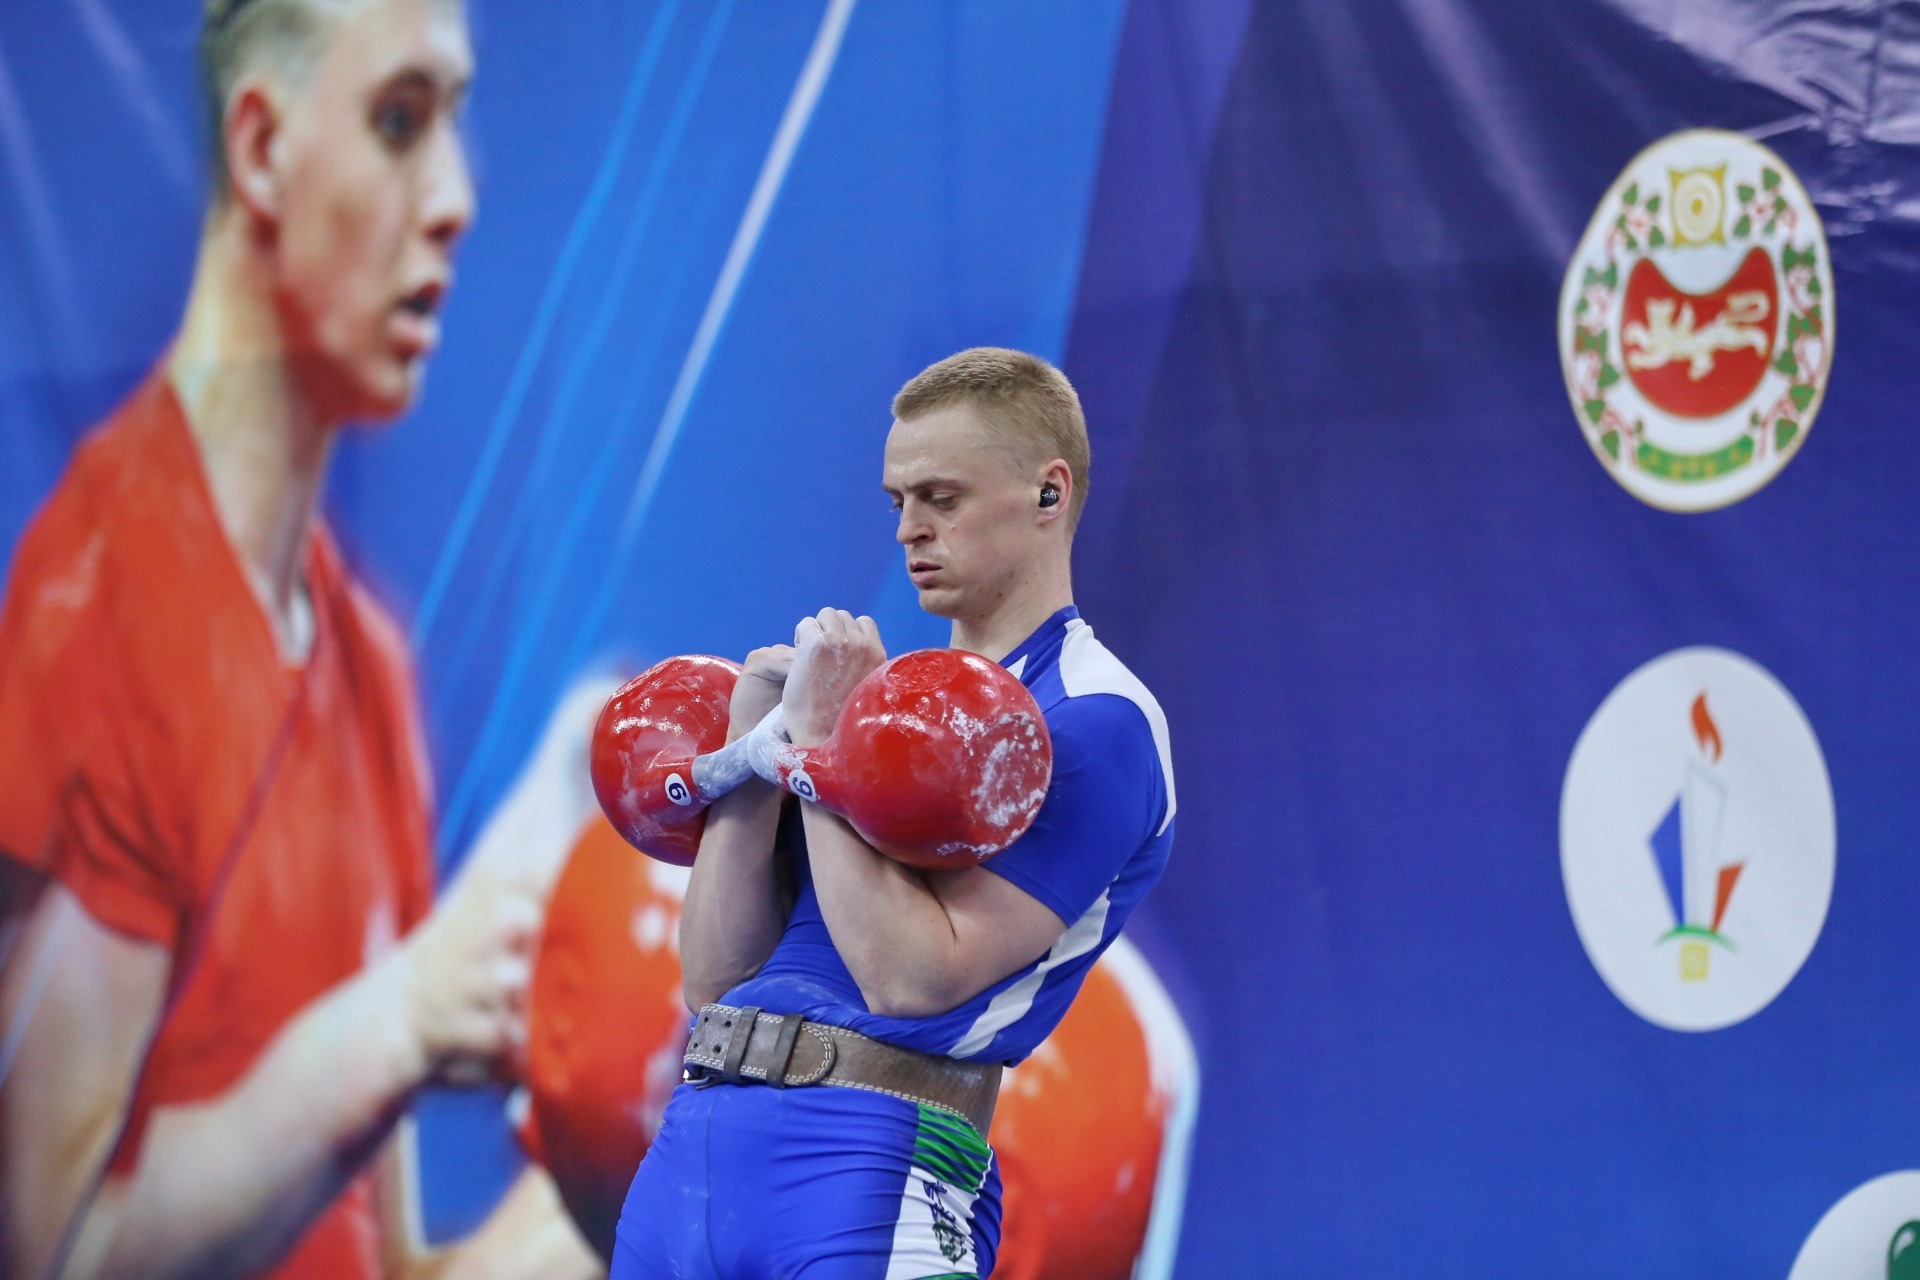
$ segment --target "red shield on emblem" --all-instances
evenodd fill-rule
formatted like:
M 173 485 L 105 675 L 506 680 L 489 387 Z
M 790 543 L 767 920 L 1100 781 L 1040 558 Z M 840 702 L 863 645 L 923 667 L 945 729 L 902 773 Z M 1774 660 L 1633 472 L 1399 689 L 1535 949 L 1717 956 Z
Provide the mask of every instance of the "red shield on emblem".
M 1708 419 L 1741 405 L 1760 383 L 1773 352 L 1779 305 L 1777 276 L 1771 257 L 1756 245 L 1722 286 L 1706 294 L 1691 294 L 1676 288 L 1649 258 L 1634 264 L 1625 290 L 1620 338 L 1623 361 L 1634 386 L 1654 406 L 1676 416 Z

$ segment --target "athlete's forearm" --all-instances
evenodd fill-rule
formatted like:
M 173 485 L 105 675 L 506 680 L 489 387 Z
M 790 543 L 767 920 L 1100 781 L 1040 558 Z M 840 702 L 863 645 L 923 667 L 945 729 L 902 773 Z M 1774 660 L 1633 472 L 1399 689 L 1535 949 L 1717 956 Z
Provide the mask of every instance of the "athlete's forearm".
M 97 1211 L 112 1217 L 111 1242 L 97 1266 L 75 1258 L 88 1277 L 242 1277 L 264 1269 L 296 1240 L 380 1147 L 428 1070 L 425 1055 L 408 1022 L 402 952 L 321 996 L 282 1031 L 240 1083 L 209 1103 L 156 1108 L 145 1136 L 138 1169 L 110 1191 Z M 101 1238 L 90 1222 L 87 1237 Z
M 960 937 L 943 903 L 920 871 L 891 860 L 868 846 L 844 819 L 810 803 L 802 808 L 811 868 L 824 921 L 837 950 L 873 1013 L 898 1017 L 929 1016 L 957 1006 L 982 988 L 968 971 Z
M 691 1010 L 717 1000 L 725 991 L 757 973 L 777 945 L 790 910 L 780 883 L 774 847 L 782 794 L 757 779 L 743 785 L 711 806 L 684 902 L 680 922 L 680 952 L 683 975 L 683 996 Z
M 955 1008 L 1044 955 L 1066 929 L 1062 918 L 1012 881 L 984 867 L 922 872 L 878 854 L 845 820 L 811 804 L 803 807 L 814 887 L 829 935 L 872 1012 L 893 1017 L 927 1017 Z

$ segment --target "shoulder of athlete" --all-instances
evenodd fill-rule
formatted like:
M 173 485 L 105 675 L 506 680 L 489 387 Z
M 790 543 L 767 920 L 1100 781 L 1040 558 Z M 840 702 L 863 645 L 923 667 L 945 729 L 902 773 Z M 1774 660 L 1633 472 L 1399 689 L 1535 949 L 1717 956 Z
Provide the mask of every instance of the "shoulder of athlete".
M 1050 736 L 1057 743 L 1094 746 L 1134 741 L 1153 742 L 1154 736 L 1151 714 L 1159 709 L 1148 694 L 1142 701 L 1120 692 L 1102 690 L 1079 695 L 1062 697 L 1043 710 Z
M 1116 699 L 1135 708 L 1157 740 L 1166 738 L 1166 718 L 1152 692 L 1122 661 L 1095 636 L 1091 627 L 1080 625 L 1069 630 L 1051 670 L 1040 679 L 1052 695 L 1043 699 L 1050 727 L 1057 716 L 1086 715 Z M 1117 722 L 1126 723 L 1126 716 L 1117 716 Z
M 111 499 L 121 469 L 103 429 L 84 439 L 50 493 L 22 531 L 9 567 L 0 622 L 0 670 L 29 670 L 48 680 L 64 665 L 75 643 L 95 633 L 109 620 L 113 583 L 130 576 L 122 563 L 126 516 Z
M 1067 698 L 1048 710 L 1046 716 L 1057 771 L 1091 770 L 1135 779 L 1170 770 L 1163 719 L 1150 694 L 1141 700 L 1121 693 L 1100 691 Z

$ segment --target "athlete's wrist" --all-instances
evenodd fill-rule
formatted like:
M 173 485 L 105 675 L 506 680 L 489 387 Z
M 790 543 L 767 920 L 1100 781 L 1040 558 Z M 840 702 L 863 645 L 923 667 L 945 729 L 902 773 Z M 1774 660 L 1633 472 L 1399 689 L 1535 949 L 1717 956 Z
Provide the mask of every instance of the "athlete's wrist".
M 751 672 L 742 673 L 729 709 L 729 722 L 726 741 L 730 743 L 745 736 L 754 729 L 769 712 L 781 703 L 781 683 Z
M 831 736 L 837 720 L 839 708 L 835 706 L 833 716 L 803 713 L 795 714 L 786 726 L 789 740 L 799 747 L 814 747 L 824 742 Z

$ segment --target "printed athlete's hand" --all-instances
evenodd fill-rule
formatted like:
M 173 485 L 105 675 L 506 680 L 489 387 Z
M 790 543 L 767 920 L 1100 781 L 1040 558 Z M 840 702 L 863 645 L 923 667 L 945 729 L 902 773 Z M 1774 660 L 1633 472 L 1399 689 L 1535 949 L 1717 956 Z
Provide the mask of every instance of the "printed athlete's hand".
M 774 645 L 753 650 L 747 655 L 742 673 L 735 686 L 730 703 L 730 719 L 727 741 L 731 742 L 752 730 L 782 699 L 782 693 L 795 657 L 795 650 L 789 645 Z
M 795 632 L 795 655 L 783 697 L 785 727 L 795 745 L 813 746 L 830 736 L 841 709 L 858 682 L 887 659 L 874 619 L 864 616 L 857 618 L 844 610 L 824 609 L 818 615 L 801 620 Z
M 541 925 L 542 903 L 525 877 L 503 874 L 501 869 L 477 858 L 463 869 L 432 911 L 391 959 L 402 1021 L 421 1075 L 466 1082 L 497 1076 L 519 1065 L 526 1038 L 526 1008 L 533 953 Z

